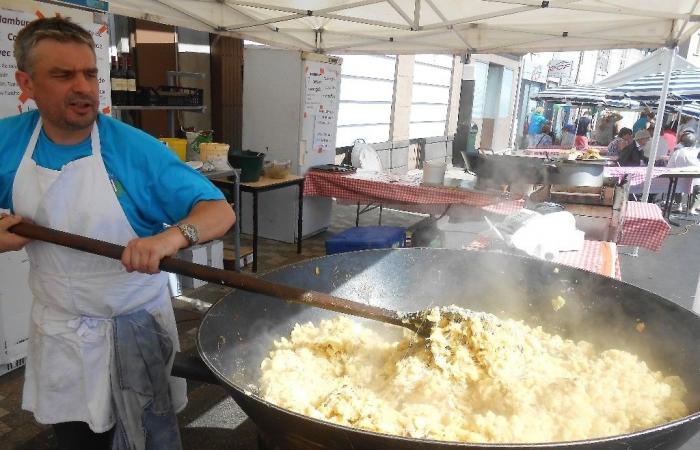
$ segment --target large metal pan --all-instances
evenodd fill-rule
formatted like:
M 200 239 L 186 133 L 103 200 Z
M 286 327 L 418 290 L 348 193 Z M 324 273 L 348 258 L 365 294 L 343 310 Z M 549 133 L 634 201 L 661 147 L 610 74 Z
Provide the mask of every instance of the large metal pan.
M 686 401 L 692 411 L 700 411 L 700 317 L 661 297 L 625 283 L 584 271 L 534 260 L 496 254 L 436 249 L 403 249 L 347 253 L 309 260 L 267 273 L 266 279 L 333 293 L 348 298 L 398 310 L 413 311 L 436 305 L 458 304 L 472 309 L 524 320 L 531 325 L 542 324 L 546 329 L 574 339 L 585 339 L 606 348 L 612 347 L 632 351 L 647 361 L 651 368 L 679 375 L 685 380 L 689 392 Z M 294 324 L 332 317 L 334 313 L 238 290 L 224 298 L 208 311 L 200 326 L 198 340 L 199 353 L 207 366 L 266 436 L 274 437 L 281 449 L 485 449 L 508 448 L 579 449 L 640 449 L 678 448 L 700 428 L 700 412 L 649 430 L 621 436 L 564 443 L 498 445 L 453 443 L 396 437 L 344 427 L 293 413 L 262 400 L 256 393 L 261 363 L 271 348 L 273 339 L 288 335 Z M 566 307 L 554 312 L 550 300 L 558 295 L 566 297 Z M 640 334 L 635 327 L 642 320 L 647 327 Z M 309 382 L 314 383 L 314 373 L 309 373 Z

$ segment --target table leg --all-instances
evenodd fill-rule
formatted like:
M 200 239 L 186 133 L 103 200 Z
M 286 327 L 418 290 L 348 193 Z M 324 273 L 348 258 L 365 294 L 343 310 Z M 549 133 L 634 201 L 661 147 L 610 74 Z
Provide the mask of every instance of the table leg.
M 299 194 L 298 203 L 299 201 L 298 210 L 298 219 L 297 242 L 297 253 L 301 255 L 302 249 L 302 243 L 303 221 L 303 201 L 304 183 L 303 178 L 298 186 Z
M 257 272 L 258 246 L 258 194 L 255 190 L 253 193 L 253 260 L 252 271 Z
M 663 214 L 662 215 L 667 218 L 669 217 L 670 211 L 673 201 L 673 199 L 671 194 L 673 185 L 673 179 L 669 177 L 669 183 L 666 196 L 666 202 L 664 206 Z
M 678 177 L 676 177 L 672 179 L 672 191 L 671 200 L 669 203 L 667 219 L 669 223 L 670 224 L 676 226 L 680 226 L 680 224 L 671 220 L 670 217 L 672 206 L 673 197 L 675 197 L 676 189 L 677 189 Z

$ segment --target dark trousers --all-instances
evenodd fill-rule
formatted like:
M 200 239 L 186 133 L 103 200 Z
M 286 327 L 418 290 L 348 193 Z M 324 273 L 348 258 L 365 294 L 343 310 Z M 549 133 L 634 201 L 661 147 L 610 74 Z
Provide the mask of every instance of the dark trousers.
M 110 450 L 112 441 L 113 430 L 102 433 L 94 433 L 85 422 L 65 422 L 53 425 L 59 450 Z

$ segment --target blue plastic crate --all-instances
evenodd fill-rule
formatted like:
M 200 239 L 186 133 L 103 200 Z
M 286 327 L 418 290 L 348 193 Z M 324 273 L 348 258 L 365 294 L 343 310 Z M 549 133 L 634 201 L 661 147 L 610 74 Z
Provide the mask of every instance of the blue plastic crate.
M 406 239 L 406 234 L 405 229 L 400 227 L 378 226 L 370 226 L 368 227 L 354 227 L 346 230 L 330 238 L 325 242 L 326 254 L 330 254 L 371 249 L 393 248 L 404 247 Z

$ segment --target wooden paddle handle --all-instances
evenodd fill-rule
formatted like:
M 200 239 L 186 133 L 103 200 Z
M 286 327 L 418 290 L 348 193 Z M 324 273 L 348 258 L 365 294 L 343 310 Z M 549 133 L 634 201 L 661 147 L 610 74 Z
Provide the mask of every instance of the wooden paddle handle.
M 171 257 L 166 257 L 161 260 L 159 267 L 161 270 L 206 281 L 286 300 L 292 302 L 306 304 L 330 310 L 404 326 L 397 314 L 390 310 L 344 299 L 323 293 L 268 281 L 252 276 L 193 263 Z M 110 243 L 48 228 L 26 222 L 22 222 L 12 227 L 7 231 L 29 238 L 51 243 L 120 261 L 125 247 Z

